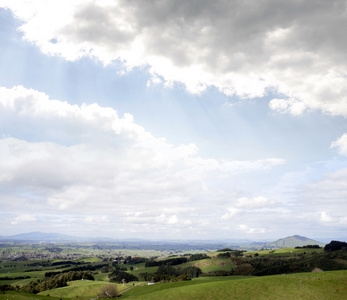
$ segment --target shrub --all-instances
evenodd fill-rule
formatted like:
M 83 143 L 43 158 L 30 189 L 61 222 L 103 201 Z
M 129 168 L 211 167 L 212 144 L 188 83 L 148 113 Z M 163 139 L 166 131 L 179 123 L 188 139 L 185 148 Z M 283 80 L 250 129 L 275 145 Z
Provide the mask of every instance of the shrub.
M 101 288 L 99 295 L 100 298 L 115 298 L 119 296 L 118 291 L 116 286 L 114 285 L 108 284 L 110 285 L 106 285 Z

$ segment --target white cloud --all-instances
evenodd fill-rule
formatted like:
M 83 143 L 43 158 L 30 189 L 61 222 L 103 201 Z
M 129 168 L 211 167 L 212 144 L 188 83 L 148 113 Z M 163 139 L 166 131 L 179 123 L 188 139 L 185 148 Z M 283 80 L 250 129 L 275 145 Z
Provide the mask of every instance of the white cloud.
M 86 223 L 97 224 L 109 223 L 110 221 L 108 217 L 109 216 L 88 216 L 84 218 L 83 221 L 84 222 Z
M 287 113 L 289 112 L 294 115 L 299 115 L 303 113 L 308 107 L 304 102 L 294 98 L 286 99 L 279 99 L 275 98 L 277 99 L 272 99 L 269 104 L 270 108 L 277 111 L 281 113 Z
M 262 196 L 257 196 L 259 197 L 250 198 L 246 197 L 242 197 L 237 200 L 237 207 L 244 208 L 251 208 L 249 209 L 262 208 L 272 206 L 276 203 L 275 202 L 274 200 L 271 200 L 266 197 Z
M 267 231 L 263 228 L 250 228 L 248 225 L 242 224 L 238 226 L 238 229 L 248 234 L 262 234 L 266 232 Z
M 36 212 L 46 215 L 56 214 L 59 210 L 61 218 L 53 223 L 65 226 L 66 220 L 82 231 L 80 220 L 84 224 L 93 224 L 109 222 L 109 231 L 117 227 L 119 231 L 127 229 L 136 232 L 164 232 L 182 230 L 188 226 L 202 228 L 203 220 L 209 218 L 211 201 L 221 201 L 228 192 L 230 179 L 256 172 L 262 172 L 283 164 L 284 160 L 273 158 L 251 161 L 238 161 L 200 158 L 198 146 L 191 144 L 174 146 L 162 138 L 156 138 L 137 123 L 129 113 L 120 118 L 114 109 L 100 106 L 96 104 L 79 106 L 56 100 L 52 100 L 43 93 L 21 87 L 15 87 L 11 89 L 0 88 L 0 122 L 7 137 L 0 139 L 0 189 L 0 202 L 3 209 L 15 213 L 26 211 L 30 214 Z M 26 140 L 17 137 L 24 129 L 26 133 Z M 224 218 L 230 218 L 233 212 L 229 210 L 228 215 Z
M 331 222 L 332 220 L 332 219 L 327 213 L 323 211 L 324 212 L 321 212 L 320 216 L 320 220 L 323 222 Z
M 170 224 L 177 224 L 178 223 L 178 219 L 176 215 L 171 215 L 173 216 L 169 217 L 167 223 Z
M 227 212 L 220 218 L 223 220 L 227 220 L 232 219 L 232 218 L 242 212 L 240 211 L 242 210 L 233 207 L 229 207 L 227 210 Z
M 331 144 L 331 148 L 336 148 L 339 154 L 345 156 L 347 156 L 347 134 L 345 133 L 339 138 Z
M 22 223 L 34 222 L 37 221 L 37 217 L 35 215 L 29 214 L 23 214 L 25 215 L 20 215 L 15 218 L 14 219 L 11 223 L 12 225 L 16 225 Z
M 346 200 L 347 198 L 347 167 L 342 169 L 324 174 L 322 178 L 304 186 L 303 203 L 301 209 L 307 212 L 311 209 L 312 219 L 325 223 L 336 226 L 336 228 L 344 229 L 347 223 L 347 219 L 345 213 L 347 206 Z
M 235 94 L 241 97 L 262 97 L 270 90 L 276 90 L 285 97 L 275 99 L 270 103 L 270 107 L 283 113 L 300 114 L 307 110 L 319 110 L 332 115 L 347 115 L 347 63 L 345 31 L 347 24 L 346 4 L 345 0 L 319 1 L 287 1 L 265 0 L 256 2 L 219 0 L 213 1 L 182 0 L 154 1 L 129 1 L 125 0 L 103 1 L 62 0 L 56 1 L 29 0 L 24 2 L 16 0 L 0 0 L 0 6 L 9 8 L 24 22 L 20 29 L 24 34 L 25 39 L 37 45 L 43 53 L 50 55 L 59 55 L 68 60 L 75 60 L 85 56 L 96 58 L 107 64 L 115 60 L 122 60 L 127 68 L 148 65 L 153 78 L 148 84 L 159 82 L 158 78 L 162 78 L 167 86 L 173 86 L 175 82 L 183 82 L 191 93 L 199 93 L 205 90 L 207 86 L 214 86 L 227 95 Z

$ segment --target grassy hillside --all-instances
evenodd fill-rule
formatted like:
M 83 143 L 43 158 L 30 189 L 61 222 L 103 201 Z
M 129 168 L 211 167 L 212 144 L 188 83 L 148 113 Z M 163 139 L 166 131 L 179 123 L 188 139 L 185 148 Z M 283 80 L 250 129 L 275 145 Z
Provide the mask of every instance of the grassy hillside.
M 331 272 L 305 273 L 286 275 L 279 275 L 263 277 L 254 277 L 241 279 L 233 277 L 211 278 L 200 278 L 187 282 L 181 282 L 157 284 L 150 286 L 140 287 L 136 287 L 124 293 L 123 298 L 160 300 L 158 299 L 183 299 L 187 300 L 192 299 L 247 299 L 329 299 L 347 299 L 347 288 L 346 284 L 347 278 L 347 271 L 329 271 Z
M 250 251 L 245 253 L 245 256 L 250 255 L 254 256 L 256 252 L 260 257 L 264 256 L 265 257 L 292 257 L 301 254 L 305 253 L 309 254 L 316 253 L 324 253 L 324 249 L 322 248 L 318 249 L 302 248 L 289 248 L 286 247 L 278 249 L 266 250 Z
M 76 281 L 69 282 L 67 287 L 65 287 L 49 290 L 39 293 L 39 295 L 47 296 L 48 295 L 55 297 L 73 298 L 78 297 L 97 297 L 100 291 L 103 286 L 112 284 L 107 282 L 97 281 L 80 280 Z M 126 289 L 128 287 L 121 285 L 113 284 L 113 285 L 117 286 L 119 292 Z
M 195 261 L 193 261 L 180 265 L 180 267 L 193 266 L 199 267 L 202 271 L 204 273 L 219 271 L 219 270 L 226 271 L 231 271 L 231 270 L 234 266 L 234 265 L 230 259 L 226 258 L 209 258 L 211 259 L 206 259 Z
M 0 300 L 7 300 L 11 299 L 16 300 L 68 300 L 70 299 L 56 297 L 44 296 L 31 294 L 25 293 L 9 292 L 7 292 L 3 294 L 0 294 Z

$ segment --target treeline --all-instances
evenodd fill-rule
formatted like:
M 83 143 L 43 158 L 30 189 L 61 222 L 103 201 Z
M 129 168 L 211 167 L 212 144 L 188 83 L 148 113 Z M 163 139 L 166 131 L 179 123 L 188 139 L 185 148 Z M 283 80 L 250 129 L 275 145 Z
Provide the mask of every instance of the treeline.
M 66 265 L 68 264 L 73 265 L 79 265 L 83 264 L 82 262 L 78 262 L 67 260 L 68 261 L 63 260 L 62 261 L 54 262 L 50 264 L 51 266 Z
M 149 259 L 142 257 L 134 257 L 128 256 L 124 261 L 125 264 L 137 264 L 142 263 L 147 261 Z
M 173 258 L 164 260 L 156 261 L 155 260 L 151 261 L 147 261 L 145 265 L 145 267 L 149 267 L 165 265 L 170 265 L 170 266 L 182 264 L 188 262 L 188 259 L 185 257 L 179 257 L 177 258 Z
M 109 266 L 109 264 L 102 264 L 94 265 L 88 264 L 87 266 L 83 266 L 77 267 L 67 270 L 59 271 L 55 272 L 55 271 L 45 273 L 45 277 L 51 277 L 59 274 L 66 273 L 73 271 L 96 271 L 97 269 L 101 269 L 101 268 Z
M 20 291 L 28 293 L 32 293 L 36 294 L 43 291 L 66 286 L 68 281 L 81 280 L 81 279 L 88 280 L 94 280 L 94 278 L 91 272 L 79 271 L 70 271 L 70 272 L 62 274 L 56 275 L 50 278 L 42 280 L 33 281 L 24 286 L 20 289 Z
M 210 257 L 205 254 L 201 253 L 197 253 L 199 254 L 192 254 L 188 257 L 186 257 L 186 255 L 182 257 L 170 258 L 169 259 L 156 261 L 157 260 L 150 260 L 146 262 L 145 267 L 151 267 L 155 266 L 168 265 L 173 266 L 178 265 L 192 261 L 200 260 L 210 258 Z
M 19 291 L 19 286 L 15 286 L 15 287 L 11 285 L 5 284 L 7 285 L 0 285 L 0 292 L 11 291 Z
M 24 276 L 12 277 L 5 276 L 7 277 L 0 277 L 0 280 L 15 280 L 28 279 L 32 277 L 28 276 Z
M 259 276 L 305 272 L 310 272 L 315 269 L 319 269 L 325 271 L 342 270 L 346 270 L 347 266 L 343 261 L 347 259 L 347 251 L 338 250 L 340 251 L 307 254 L 300 254 L 296 257 L 287 258 L 265 257 L 260 257 L 251 259 L 231 258 L 236 266 L 232 271 L 230 275 L 250 275 Z
M 202 270 L 199 268 L 194 266 L 182 267 L 174 267 L 171 265 L 160 265 L 155 273 L 140 273 L 140 276 L 144 278 L 145 281 L 152 281 L 156 282 L 169 281 L 174 281 L 191 280 L 192 278 L 196 278 L 200 276 L 202 274 Z
M 108 276 L 111 282 L 122 283 L 127 283 L 131 281 L 138 281 L 138 278 L 135 276 L 131 274 L 124 271 L 118 270 L 114 270 L 113 272 L 108 275 L 110 276 Z
M 295 249 L 306 249 L 304 248 L 313 249 L 318 249 L 322 248 L 318 245 L 307 245 L 303 246 L 300 247 L 300 246 L 295 247 Z
M 232 250 L 232 252 L 224 252 L 218 253 L 217 257 L 220 258 L 231 258 L 232 256 L 237 257 L 243 256 L 243 252 L 244 252 L 246 251 L 238 250 Z
M 206 259 L 210 258 L 210 257 L 203 253 L 197 253 L 199 254 L 194 254 L 190 255 L 189 260 L 189 261 L 193 261 Z
M 41 266 L 43 267 L 52 265 L 50 264 L 52 263 L 48 260 L 44 261 L 37 261 L 32 263 L 26 264 L 23 265 L 25 266 Z
M 56 247 L 47 247 L 43 250 L 48 250 L 49 252 L 58 253 L 62 252 L 63 250 L 62 248 Z
M 229 252 L 234 251 L 230 248 L 225 248 L 217 250 L 217 252 Z

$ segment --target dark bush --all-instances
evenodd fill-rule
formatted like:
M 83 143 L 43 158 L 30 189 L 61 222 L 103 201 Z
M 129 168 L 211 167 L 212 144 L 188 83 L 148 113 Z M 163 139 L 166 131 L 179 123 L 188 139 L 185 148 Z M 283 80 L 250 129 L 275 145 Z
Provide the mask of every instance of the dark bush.
M 335 241 L 331 241 L 329 244 L 325 245 L 324 250 L 325 251 L 334 251 L 341 250 L 343 248 L 347 247 L 347 243 L 345 242 Z

